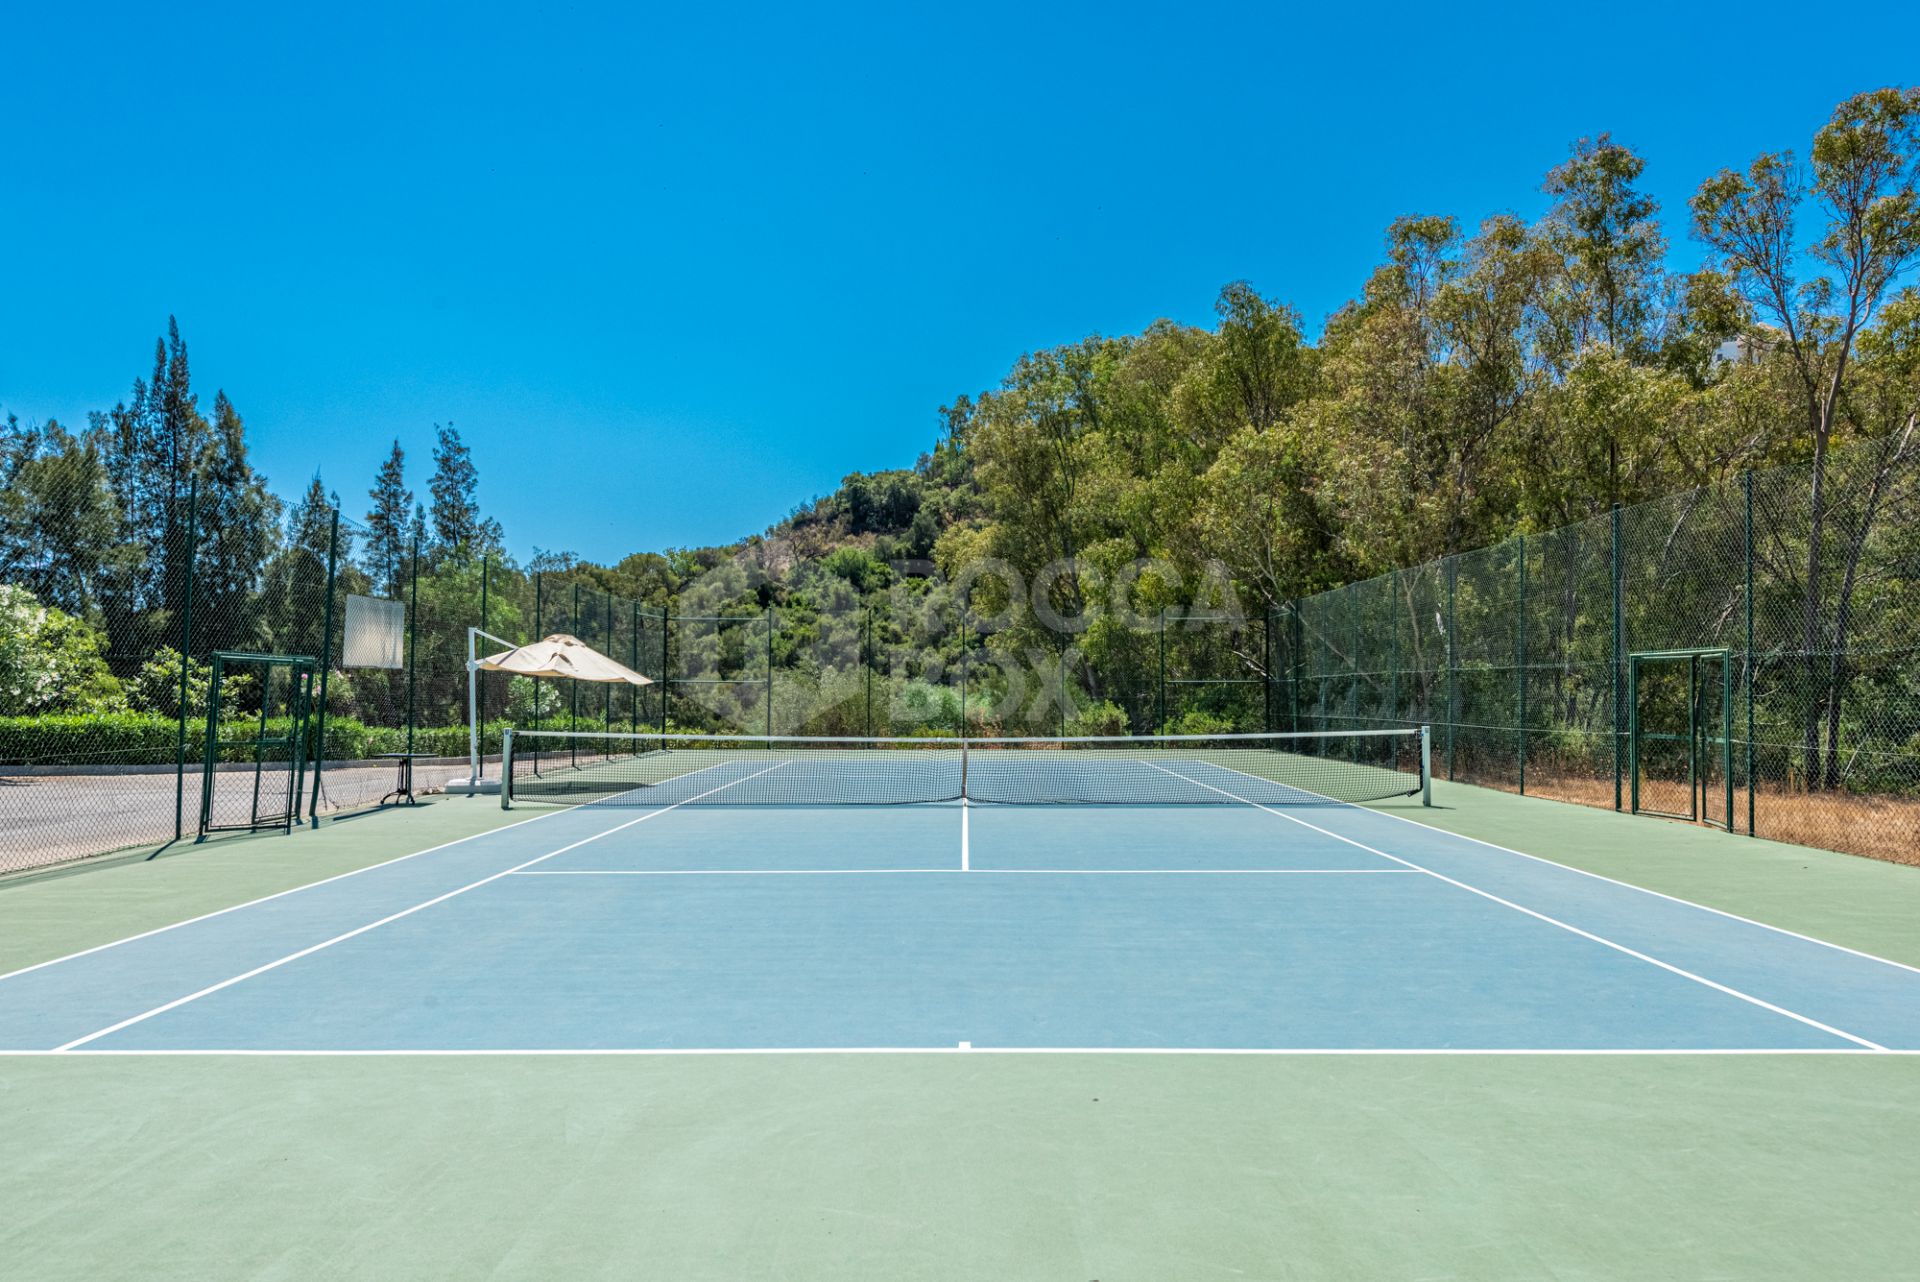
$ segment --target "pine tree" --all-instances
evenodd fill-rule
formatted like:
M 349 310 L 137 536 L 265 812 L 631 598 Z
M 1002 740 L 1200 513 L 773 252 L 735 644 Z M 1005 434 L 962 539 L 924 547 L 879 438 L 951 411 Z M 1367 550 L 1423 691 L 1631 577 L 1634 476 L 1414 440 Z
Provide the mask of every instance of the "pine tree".
M 183 599 L 192 550 L 188 536 L 188 495 L 211 429 L 199 412 L 191 386 L 188 353 L 175 318 L 169 317 L 166 336 L 156 341 L 153 370 L 148 380 L 135 379 L 129 400 L 91 415 L 87 440 L 95 445 L 117 502 L 118 518 L 113 550 L 98 581 L 98 600 L 106 630 L 114 638 L 116 654 L 138 654 L 162 643 L 179 644 L 174 615 Z
M 292 508 L 287 523 L 287 545 L 290 550 L 297 549 L 323 566 L 328 555 L 334 509 L 338 500 L 328 494 L 320 474 L 316 473 L 302 497 Z
M 175 318 L 169 316 L 167 337 L 157 340 L 151 380 L 135 380 L 130 399 L 92 421 L 123 513 L 123 540 L 140 554 L 127 560 L 125 580 L 114 595 L 121 610 L 132 612 L 170 609 L 178 600 L 183 586 L 188 553 L 186 537 L 186 499 L 194 472 L 198 471 L 211 429 L 199 410 L 191 387 L 188 351 Z
M 397 597 L 401 589 L 410 524 L 415 503 L 413 492 L 406 487 L 404 477 L 404 452 L 396 439 L 389 456 L 379 469 L 374 487 L 368 493 L 374 504 L 366 517 L 367 537 L 363 564 L 370 579 L 390 597 Z
M 499 523 L 481 516 L 476 497 L 478 478 L 469 447 L 463 442 L 453 424 L 436 425 L 437 442 L 433 455 L 436 467 L 429 486 L 433 501 L 430 515 L 438 552 L 479 556 L 497 551 L 502 538 Z
M 250 465 L 241 416 L 222 391 L 216 393 L 213 422 L 203 444 L 198 474 L 197 535 L 194 558 L 196 613 L 206 626 L 205 643 L 225 648 L 254 644 L 252 595 L 276 543 L 283 505 L 268 490 L 264 480 Z

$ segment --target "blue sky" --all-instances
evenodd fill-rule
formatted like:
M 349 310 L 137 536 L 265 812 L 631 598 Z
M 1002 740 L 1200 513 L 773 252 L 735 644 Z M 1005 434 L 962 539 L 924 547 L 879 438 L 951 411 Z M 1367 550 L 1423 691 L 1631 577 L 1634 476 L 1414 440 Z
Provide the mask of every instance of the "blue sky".
M 15 5 L 0 21 L 0 412 L 73 422 L 124 397 L 171 313 L 180 318 L 205 404 L 223 386 L 247 419 L 258 463 L 281 494 L 297 493 L 318 468 L 356 516 L 387 442 L 401 439 L 423 492 L 434 422 L 453 420 L 476 450 L 485 507 L 504 522 L 513 552 L 566 548 L 593 557 L 727 540 L 763 528 L 849 471 L 908 465 L 934 440 L 938 405 L 992 384 L 1023 351 L 1089 334 L 1136 331 L 1157 317 L 1209 324 L 1218 287 L 1239 278 L 1300 307 L 1312 329 L 1362 284 L 1395 215 L 1541 212 L 1540 179 L 1577 137 L 1607 131 L 1644 154 L 1681 264 L 1692 261 L 1683 201 L 1705 175 L 1771 148 L 1801 150 L 1842 97 L 1919 74 L 1920 19 L 1909 6 L 1849 6 L 1853 33 L 1823 37 L 1804 6 L 1547 5 L 1530 14 L 1411 6 L 1003 6 L 783 8 L 476 3 L 432 8 Z

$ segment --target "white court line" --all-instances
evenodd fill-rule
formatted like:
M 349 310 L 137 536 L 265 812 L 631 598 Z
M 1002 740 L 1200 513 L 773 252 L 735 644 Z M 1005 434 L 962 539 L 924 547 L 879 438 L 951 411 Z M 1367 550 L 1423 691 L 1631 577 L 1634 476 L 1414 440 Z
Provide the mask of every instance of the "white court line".
M 1344 843 L 1421 872 L 1463 890 L 1722 993 L 1871 1050 L 1885 1052 L 1889 1048 L 1703 976 L 1415 863 L 1327 829 L 1153 763 L 1146 763 L 1154 768 Z
M 160 1058 L 249 1057 L 257 1058 L 626 1057 L 902 1056 L 917 1055 L 1189 1056 L 1194 1057 L 1407 1057 L 1660 1058 L 1813 1056 L 1824 1057 L 1917 1057 L 1920 1050 L 1896 1049 L 1777 1047 L 1686 1048 L 1374 1047 L 1233 1048 L 1229 1047 L 997 1047 L 973 1045 L 917 1047 L 522 1048 L 326 1049 L 198 1048 L 184 1049 L 0 1050 L 0 1059 L 61 1057 L 66 1059 L 103 1057 Z
M 1550 859 L 1442 828 L 1371 806 L 1352 806 L 1351 808 L 1412 825 L 1424 830 L 1482 846 L 1675 903 L 1861 958 L 1920 975 L 1920 967 L 1874 954 L 1735 913 Z M 1531 800 L 1550 801 L 1546 798 L 1527 798 Z
M 963 796 L 960 803 L 961 817 L 961 871 L 970 871 L 969 805 L 967 799 Z
M 646 795 L 647 789 L 661 787 L 690 778 L 696 775 L 737 763 L 727 760 L 686 772 L 652 784 L 640 784 L 609 797 L 573 803 L 570 809 L 593 809 L 616 808 L 629 804 L 625 799 Z M 528 804 L 544 804 L 540 799 Z
M 1919 967 L 1675 895 L 1427 823 L 1369 804 L 1346 802 L 1289 784 L 1308 795 L 1323 798 L 1333 807 L 1363 812 L 1528 860 L 1779 934 L 1801 941 L 1920 975 Z M 1234 768 L 1207 762 L 1213 768 L 1264 783 L 1275 782 Z M 1543 797 L 1523 797 L 1524 800 L 1551 801 Z M 1564 805 L 1576 803 L 1553 802 Z
M 786 763 L 780 763 L 738 780 L 732 781 L 674 805 L 651 811 L 638 817 L 430 899 L 333 937 L 103 1028 L 54 1048 L 58 1052 L 71 1051 L 93 1041 L 177 1008 L 425 909 L 524 869 L 669 812 L 677 807 L 766 774 Z
M 1411 868 L 1103 868 L 896 868 L 766 869 L 528 869 L 511 875 L 530 877 L 789 876 L 927 875 L 951 876 L 966 872 L 982 875 L 1188 876 L 1275 876 L 1416 875 L 1419 870 Z
M 341 880 L 513 829 L 541 820 L 572 812 L 577 807 L 549 811 L 494 828 L 328 877 L 101 944 L 1 974 L 0 982 L 35 971 L 150 937 Z

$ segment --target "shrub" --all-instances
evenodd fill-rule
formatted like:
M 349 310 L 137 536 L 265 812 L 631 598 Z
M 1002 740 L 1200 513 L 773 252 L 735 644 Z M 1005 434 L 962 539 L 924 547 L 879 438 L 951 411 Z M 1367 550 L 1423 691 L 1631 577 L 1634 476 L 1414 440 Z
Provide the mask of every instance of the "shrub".
M 124 708 L 125 698 L 118 681 L 111 675 L 103 656 L 105 641 L 86 621 L 40 603 L 29 591 L 15 585 L 0 585 L 0 715 L 109 712 Z
M 1108 736 L 1123 735 L 1128 732 L 1129 724 L 1125 711 L 1109 700 L 1089 705 L 1076 711 L 1066 719 L 1064 733 L 1070 736 Z
M 1186 735 L 1214 735 L 1235 733 L 1235 723 L 1229 718 L 1200 710 L 1189 710 L 1174 720 L 1167 728 L 1167 733 Z
M 177 649 L 164 645 L 156 648 L 129 683 L 128 696 L 133 709 L 167 718 L 178 718 L 180 711 L 181 654 Z M 187 663 L 188 718 L 205 718 L 212 679 L 212 665 L 190 658 Z M 223 677 L 221 684 L 222 708 L 258 710 L 257 683 L 250 674 L 239 673 Z

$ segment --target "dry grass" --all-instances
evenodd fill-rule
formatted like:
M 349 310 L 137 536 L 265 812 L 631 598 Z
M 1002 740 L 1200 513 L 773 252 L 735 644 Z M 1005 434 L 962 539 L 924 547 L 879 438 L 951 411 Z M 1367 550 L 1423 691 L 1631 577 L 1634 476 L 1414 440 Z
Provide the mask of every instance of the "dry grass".
M 1840 793 L 1814 793 L 1762 785 L 1755 799 L 1757 835 L 1772 840 L 1821 848 L 1907 865 L 1920 866 L 1920 799 Z M 1527 795 L 1611 810 L 1614 804 L 1613 779 L 1576 774 L 1545 774 L 1529 764 Z M 1735 831 L 1746 832 L 1747 790 L 1735 788 Z M 1511 792 L 1518 790 L 1514 780 L 1471 778 L 1464 781 Z M 1684 788 L 1673 788 L 1675 808 L 1684 806 Z M 1664 792 L 1657 800 L 1667 802 Z

